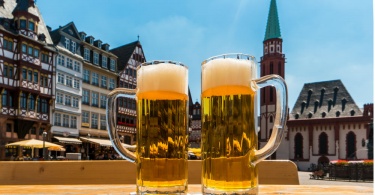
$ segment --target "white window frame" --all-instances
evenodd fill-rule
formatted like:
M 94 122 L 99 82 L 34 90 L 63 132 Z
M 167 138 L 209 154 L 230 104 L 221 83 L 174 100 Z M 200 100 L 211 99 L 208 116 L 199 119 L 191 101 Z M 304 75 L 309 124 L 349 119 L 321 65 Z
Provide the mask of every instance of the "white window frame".
M 91 95 L 91 105 L 94 106 L 99 106 L 99 94 L 96 92 L 92 92 Z
M 82 111 L 82 121 L 81 119 L 82 123 L 89 123 L 90 121 L 89 122 L 90 117 L 90 113 L 87 111 Z
M 66 62 L 67 60 L 66 66 L 67 68 L 72 69 L 73 69 L 73 60 L 72 59 L 67 57 L 67 58 Z
M 59 113 L 55 113 L 54 120 L 54 125 L 57 126 L 61 126 L 62 125 L 61 122 L 61 114 Z
M 65 75 L 61 73 L 58 73 L 58 83 L 63 84 L 65 84 L 65 77 L 64 79 Z
M 108 97 L 104 94 L 100 94 L 100 107 L 102 108 L 106 108 L 107 98 Z
M 80 80 L 78 79 L 74 79 L 73 86 L 74 88 L 79 89 L 80 87 Z
M 77 97 L 72 97 L 72 107 L 79 108 L 79 98 Z
M 85 82 L 89 82 L 90 84 L 90 70 L 84 69 L 83 72 L 83 79 Z M 87 76 L 87 80 L 86 78 Z
M 76 53 L 76 42 L 72 41 L 71 42 L 71 49 L 72 53 Z
M 107 68 L 108 68 L 108 67 L 107 63 L 108 59 L 106 56 L 102 56 L 102 67 Z
M 88 61 L 90 61 L 90 50 L 88 48 L 84 48 L 84 59 Z
M 71 106 L 71 96 L 69 95 L 65 95 L 65 102 L 64 100 L 65 106 Z
M 81 63 L 77 62 L 79 61 L 74 61 L 74 65 L 73 70 L 79 72 L 81 72 Z
M 65 37 L 65 48 L 68 50 L 70 50 L 70 39 L 69 39 Z
M 91 84 L 95 85 L 99 85 L 99 74 L 95 72 L 92 72 L 92 77 Z
M 75 116 L 71 116 L 70 119 L 70 128 L 77 128 L 77 117 Z
M 69 124 L 70 116 L 66 114 L 63 114 L 63 121 L 61 122 L 63 122 L 62 126 L 65 127 L 69 127 Z
M 110 59 L 110 70 L 115 71 L 115 60 L 114 59 Z
M 73 78 L 70 76 L 66 76 L 66 85 L 70 87 L 73 87 Z
M 102 88 L 107 88 L 108 83 L 107 82 L 107 77 L 103 75 L 101 77 L 101 84 L 100 84 Z
M 63 104 L 64 100 L 63 99 L 64 97 L 62 93 L 57 93 L 56 96 L 56 103 L 61 104 Z
M 93 64 L 98 65 L 99 65 L 99 54 L 96 52 L 94 52 L 93 55 Z
M 83 89 L 82 92 L 82 102 L 86 104 L 90 104 L 90 91 L 88 90 Z M 84 100 L 88 99 L 87 100 L 87 101 Z
M 109 80 L 109 90 L 113 90 L 115 87 L 115 79 L 111 78 Z

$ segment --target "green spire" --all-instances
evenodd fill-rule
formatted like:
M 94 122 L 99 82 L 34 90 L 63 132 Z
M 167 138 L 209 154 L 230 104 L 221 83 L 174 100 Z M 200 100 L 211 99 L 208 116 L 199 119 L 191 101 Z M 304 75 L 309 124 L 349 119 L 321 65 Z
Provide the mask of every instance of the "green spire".
M 280 28 L 279 24 L 278 15 L 277 9 L 276 0 L 271 0 L 271 1 L 268 18 L 267 23 L 266 31 L 264 40 L 266 40 L 274 38 L 281 38 Z

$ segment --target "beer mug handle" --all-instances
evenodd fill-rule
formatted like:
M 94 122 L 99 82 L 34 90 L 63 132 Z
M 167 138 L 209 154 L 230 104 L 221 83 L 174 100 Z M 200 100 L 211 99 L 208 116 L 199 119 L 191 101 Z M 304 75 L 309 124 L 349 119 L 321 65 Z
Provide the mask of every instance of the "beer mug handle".
M 284 80 L 281 76 L 273 74 L 274 75 L 267 75 L 262 77 L 258 79 L 253 80 L 251 85 L 254 90 L 268 86 L 273 86 L 276 90 L 276 114 L 272 131 L 272 133 L 267 143 L 262 149 L 256 150 L 253 159 L 251 159 L 251 164 L 254 165 L 263 160 L 269 156 L 276 151 L 282 140 L 284 128 L 286 127 L 287 114 L 288 110 L 287 111 L 288 104 L 287 106 L 288 99 L 287 88 L 286 84 Z
M 136 159 L 136 155 L 125 147 L 122 144 L 119 138 L 118 134 L 116 130 L 117 104 L 116 102 L 117 98 L 121 97 L 134 98 L 136 93 L 136 89 L 120 88 L 116 88 L 108 94 L 107 103 L 106 116 L 107 124 L 107 128 L 111 142 L 117 152 L 124 158 L 129 161 L 134 163 Z

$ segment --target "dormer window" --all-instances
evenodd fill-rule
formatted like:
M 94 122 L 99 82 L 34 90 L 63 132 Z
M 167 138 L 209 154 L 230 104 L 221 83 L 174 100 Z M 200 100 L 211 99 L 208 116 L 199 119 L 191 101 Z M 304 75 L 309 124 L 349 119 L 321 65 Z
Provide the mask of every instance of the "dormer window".
M 98 44 L 98 48 L 101 48 L 101 42 L 99 40 Z
M 82 32 L 79 33 L 80 35 L 81 40 L 85 40 L 86 36 L 86 33 Z
M 35 23 L 30 21 L 29 22 L 29 30 L 31 31 L 35 31 Z
M 65 42 L 65 48 L 69 50 L 70 50 L 70 39 L 66 38 L 64 39 L 66 39 Z
M 93 45 L 94 39 L 93 37 L 90 37 L 89 42 L 92 46 Z
M 20 25 L 19 28 L 22 29 L 26 29 L 26 20 L 21 19 L 20 21 Z

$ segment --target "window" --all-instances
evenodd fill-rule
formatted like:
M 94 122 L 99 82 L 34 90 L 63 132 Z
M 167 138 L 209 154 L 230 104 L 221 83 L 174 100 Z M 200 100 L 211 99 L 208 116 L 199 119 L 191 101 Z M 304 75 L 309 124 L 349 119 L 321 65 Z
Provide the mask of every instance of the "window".
M 41 73 L 41 79 L 40 77 L 41 82 L 40 86 L 43 87 L 47 87 L 48 85 L 48 77 L 46 75 L 42 75 Z
M 65 105 L 67 106 L 71 106 L 71 96 L 67 95 L 65 95 Z
M 29 21 L 29 27 L 28 25 L 29 29 L 29 30 L 34 31 L 35 30 L 35 26 L 34 22 Z
M 81 66 L 80 68 L 81 64 L 79 62 L 75 61 L 74 62 L 74 70 L 78 72 L 82 72 L 79 70 L 81 70 Z
M 72 46 L 71 44 L 71 49 L 72 53 L 76 53 L 76 42 L 72 41 L 71 42 Z
M 8 94 L 7 90 L 3 90 L 2 97 L 2 107 L 4 107 L 8 106 L 7 102 L 8 104 L 7 100 L 8 98 Z
M 106 102 L 107 98 L 106 95 L 102 94 L 100 94 L 100 107 L 102 108 L 106 108 Z
M 27 46 L 24 44 L 22 44 L 21 49 L 22 53 L 26 53 L 27 51 Z
M 34 56 L 35 58 L 39 58 L 39 50 L 34 48 Z
M 67 58 L 67 62 L 66 67 L 70 69 L 73 69 L 73 60 L 71 58 Z
M 74 83 L 73 87 L 77 89 L 81 88 L 80 87 L 80 80 L 78 79 L 74 79 Z
M 100 115 L 100 129 L 102 130 L 106 130 L 106 115 Z
M 64 84 L 64 74 L 60 73 L 58 73 L 58 83 L 63 84 Z
M 74 116 L 69 117 L 71 118 L 70 123 L 70 128 L 77 128 L 77 118 L 78 117 Z
M 43 53 L 42 54 L 42 60 L 41 61 L 45 63 L 49 63 L 49 56 L 47 54 Z
M 96 113 L 91 113 L 91 128 L 93 128 L 97 129 L 98 127 L 98 114 Z
M 107 63 L 107 57 L 103 56 L 102 57 L 102 67 L 107 68 L 108 68 Z
M 63 94 L 59 93 L 57 93 L 56 98 L 56 103 L 63 104 Z
M 34 72 L 34 83 L 38 83 L 39 80 L 39 76 L 38 72 Z
M 60 55 L 58 56 L 58 60 L 57 64 L 63 66 L 65 66 L 65 56 Z
M 85 111 L 82 111 L 82 123 L 89 123 L 89 112 Z
M 59 126 L 61 126 L 61 114 L 59 113 L 55 113 L 55 115 L 54 119 L 55 117 L 54 122 L 55 120 L 54 125 Z
M 89 103 L 90 93 L 88 90 L 83 90 L 82 95 L 82 103 L 85 104 L 89 105 L 90 101 Z
M 63 126 L 65 127 L 69 127 L 69 115 L 64 114 L 63 117 Z
M 107 77 L 105 76 L 101 76 L 101 87 L 103 88 L 107 88 Z
M 10 40 L 4 39 L 3 44 L 3 48 L 10 51 L 13 51 L 13 42 Z
M 28 70 L 27 72 L 28 74 L 27 78 L 28 76 L 27 80 L 31 82 L 32 80 L 33 71 L 32 70 Z
M 90 84 L 94 85 L 99 86 L 99 82 L 98 81 L 99 77 L 98 73 L 93 72 L 92 75 L 92 82 L 91 80 L 92 83 Z
M 26 109 L 27 107 L 27 97 L 26 93 L 22 92 L 21 97 L 21 101 L 20 103 L 21 105 L 20 104 L 21 108 Z
M 84 59 L 88 61 L 90 61 L 90 50 L 88 48 L 84 48 Z
M 73 85 L 72 81 L 72 77 L 70 76 L 66 76 L 66 85 L 70 87 L 74 86 Z
M 114 59 L 110 59 L 110 70 L 115 71 L 115 60 Z
M 99 63 L 99 54 L 95 52 L 94 53 L 93 64 L 98 65 Z
M 26 29 L 26 20 L 22 20 L 21 18 L 20 23 L 20 29 Z
M 48 113 L 48 104 L 46 99 L 41 99 L 41 112 L 44 113 Z
M 115 80 L 112 78 L 110 78 L 109 81 L 109 90 L 113 90 L 115 87 Z
M 65 39 L 65 48 L 69 50 L 70 50 L 70 39 L 66 38 Z
M 346 159 L 357 159 L 356 152 L 357 154 L 356 150 L 357 152 L 356 145 L 356 136 L 354 132 L 352 131 L 350 131 L 346 136 Z
M 28 46 L 27 50 L 27 54 L 31 56 L 33 55 L 33 48 L 29 46 Z
M 3 76 L 9 78 L 13 78 L 13 67 L 9 65 L 4 64 L 3 67 Z
M 303 158 L 303 137 L 301 133 L 297 133 L 295 136 L 294 141 L 295 141 L 294 148 L 294 158 L 296 159 Z
M 319 155 L 327 155 L 328 153 L 328 135 L 324 132 L 320 134 L 319 137 Z
M 72 103 L 73 103 L 72 106 L 76 108 L 79 108 L 79 98 L 77 97 L 73 97 L 72 100 L 73 98 Z
M 31 111 L 35 110 L 35 101 L 34 96 L 30 94 L 28 100 L 28 110 Z
M 83 82 L 90 83 L 90 71 L 85 69 L 83 71 Z
M 98 93 L 94 92 L 92 92 L 92 97 L 91 101 L 92 99 L 92 104 L 90 105 L 97 107 L 98 107 Z

